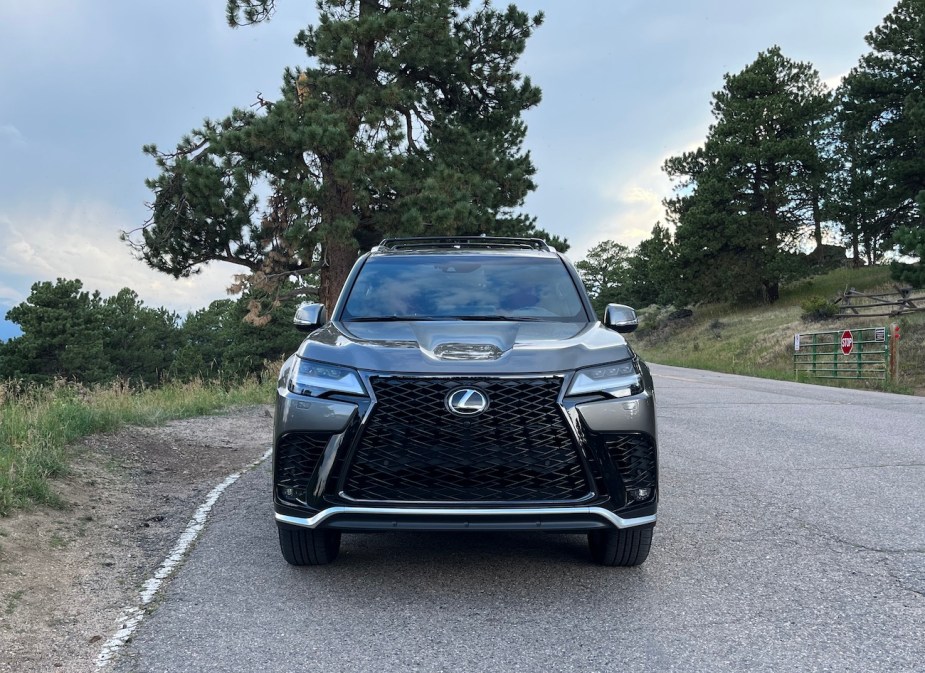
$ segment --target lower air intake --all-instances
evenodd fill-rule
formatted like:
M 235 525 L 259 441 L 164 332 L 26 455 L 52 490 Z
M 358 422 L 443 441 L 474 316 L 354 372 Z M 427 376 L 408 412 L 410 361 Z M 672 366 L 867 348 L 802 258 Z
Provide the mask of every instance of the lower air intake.
M 321 458 L 330 436 L 307 433 L 290 433 L 282 436 L 276 446 L 275 461 L 275 477 L 277 493 L 281 499 L 305 505 L 307 497 L 307 488 Z
M 628 491 L 633 490 L 648 489 L 650 494 L 654 492 L 657 485 L 657 459 L 655 446 L 651 439 L 644 435 L 634 434 L 608 436 L 605 442 L 606 449 L 614 465 L 622 478 L 625 487 Z

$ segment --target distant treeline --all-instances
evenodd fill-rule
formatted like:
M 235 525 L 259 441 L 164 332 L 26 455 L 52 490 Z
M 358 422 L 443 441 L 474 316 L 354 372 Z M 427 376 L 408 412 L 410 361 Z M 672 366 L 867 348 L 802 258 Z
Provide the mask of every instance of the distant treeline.
M 259 327 L 244 321 L 249 312 L 250 298 L 216 300 L 207 307 L 183 317 L 167 309 L 146 307 L 133 290 L 126 287 L 110 298 L 84 290 L 80 279 L 35 283 L 27 300 L 11 309 L 5 318 L 19 326 L 23 334 L 0 345 L 0 378 L 45 383 L 57 378 L 88 384 L 105 382 L 120 378 L 134 385 L 156 385 L 166 380 L 179 380 L 223 378 L 238 379 L 263 372 L 264 362 L 276 360 L 294 351 L 302 338 L 291 323 L 297 300 L 281 304 L 272 310 L 266 323 Z
M 662 168 L 675 184 L 675 194 L 664 201 L 669 227 L 657 222 L 650 237 L 633 250 L 609 240 L 593 249 L 580 267 L 593 293 L 638 304 L 753 300 L 776 301 L 781 284 L 812 272 L 815 266 L 833 261 L 860 265 L 892 260 L 894 279 L 915 286 L 925 285 L 925 220 L 925 0 L 902 0 L 866 38 L 870 49 L 834 91 L 825 85 L 812 64 L 788 59 L 777 46 L 763 52 L 739 73 L 725 75 L 722 89 L 714 93 L 711 108 L 714 120 L 701 147 L 667 159 Z M 815 248 L 812 260 L 800 253 Z M 836 240 L 842 246 L 823 246 Z

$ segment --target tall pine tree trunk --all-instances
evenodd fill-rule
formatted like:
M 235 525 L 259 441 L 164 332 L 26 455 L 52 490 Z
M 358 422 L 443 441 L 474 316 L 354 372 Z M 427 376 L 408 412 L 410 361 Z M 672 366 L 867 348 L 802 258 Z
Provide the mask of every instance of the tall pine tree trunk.
M 853 258 L 853 267 L 857 268 L 861 266 L 860 252 L 859 247 L 859 234 L 860 224 L 855 217 L 855 224 L 853 229 L 851 232 L 851 239 Z
M 873 245 L 871 240 L 871 236 L 866 232 L 863 236 L 863 245 L 868 266 L 872 266 L 874 263 L 874 256 Z
M 820 203 L 821 196 L 815 189 L 813 193 L 812 210 L 812 214 L 814 229 L 814 236 L 816 244 L 816 252 L 819 261 L 823 260 L 822 237 L 822 211 Z
M 324 264 L 321 269 L 320 276 L 319 299 L 325 306 L 330 317 L 333 313 L 334 307 L 351 269 L 357 258 L 357 252 L 355 244 L 351 241 L 347 242 L 336 238 L 332 238 L 324 244 Z
M 323 242 L 323 250 L 322 265 L 319 276 L 319 299 L 325 306 L 330 317 L 333 313 L 334 306 L 357 257 L 358 249 L 356 240 L 349 231 L 355 228 L 350 227 L 344 232 L 344 224 L 348 223 L 356 217 L 355 208 L 356 202 L 354 189 L 351 183 L 336 176 L 332 161 L 322 161 L 326 204 L 322 217 L 326 230 Z
M 780 299 L 780 284 L 776 281 L 764 281 L 765 299 L 768 303 L 773 303 Z
M 353 144 L 348 144 L 331 156 L 322 159 L 322 172 L 327 194 L 327 207 L 323 217 L 329 232 L 324 241 L 324 261 L 320 274 L 319 298 L 331 316 L 338 297 L 357 258 L 358 249 L 355 237 L 349 233 L 341 233 L 341 223 L 353 220 L 357 217 L 354 186 L 349 179 L 337 174 L 334 161 L 344 161 L 353 149 Z M 376 87 L 376 72 L 374 60 L 376 43 L 372 38 L 357 42 L 356 76 L 368 87 Z M 356 99 L 361 86 L 347 95 L 341 102 L 348 135 L 355 139 L 362 125 L 362 107 Z M 359 5 L 358 23 L 361 25 L 383 10 L 376 0 L 360 0 Z M 355 225 L 349 230 L 356 231 Z

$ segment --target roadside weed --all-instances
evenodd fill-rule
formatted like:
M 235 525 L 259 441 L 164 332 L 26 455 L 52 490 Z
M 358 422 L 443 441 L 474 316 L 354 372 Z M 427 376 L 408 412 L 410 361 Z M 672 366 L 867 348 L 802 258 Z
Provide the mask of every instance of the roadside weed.
M 269 403 L 275 374 L 269 367 L 264 376 L 237 382 L 196 380 L 170 383 L 158 388 L 134 388 L 121 381 L 91 388 L 59 380 L 48 386 L 37 386 L 17 381 L 0 382 L 0 518 L 20 509 L 41 505 L 61 508 L 65 505 L 52 488 L 51 480 L 66 476 L 75 453 L 73 441 L 92 434 L 113 431 L 124 425 L 157 425 L 171 420 L 211 414 L 235 406 Z

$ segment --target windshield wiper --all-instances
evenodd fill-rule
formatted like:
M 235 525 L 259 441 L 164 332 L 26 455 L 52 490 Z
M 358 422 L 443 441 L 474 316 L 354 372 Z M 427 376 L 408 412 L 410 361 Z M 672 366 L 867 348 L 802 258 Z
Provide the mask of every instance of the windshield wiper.
M 543 321 L 546 319 L 537 317 L 523 316 L 487 315 L 463 315 L 441 316 L 405 316 L 394 315 L 390 316 L 365 316 L 345 318 L 343 322 L 382 322 L 415 321 L 504 321 L 533 322 Z
M 536 317 L 526 316 L 487 315 L 458 315 L 454 316 L 447 316 L 440 319 L 447 320 L 483 321 L 514 321 L 531 322 L 542 321 L 545 319 Z
M 445 318 L 440 318 L 428 316 L 403 316 L 393 315 L 391 316 L 363 316 L 359 317 L 345 318 L 343 322 L 386 322 L 409 321 L 431 321 L 442 320 Z

